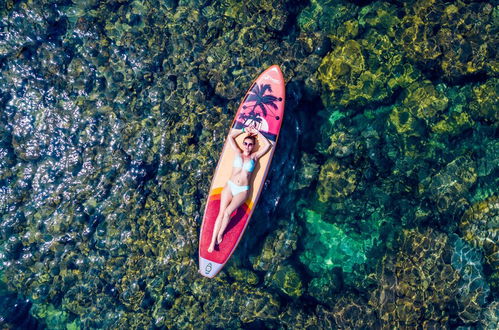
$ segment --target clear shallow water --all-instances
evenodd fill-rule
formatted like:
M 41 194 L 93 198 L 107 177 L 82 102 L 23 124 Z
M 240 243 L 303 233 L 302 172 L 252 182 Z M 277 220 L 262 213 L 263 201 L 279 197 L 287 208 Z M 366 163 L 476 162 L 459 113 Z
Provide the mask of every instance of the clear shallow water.
M 326 1 L 240 4 L 231 2 L 189 1 L 39 1 L 1 3 L 0 42 L 0 178 L 2 315 L 12 328 L 24 323 L 57 328 L 222 327 L 315 327 L 493 326 L 497 319 L 498 142 L 497 137 L 497 3 L 465 1 L 453 3 L 426 1 L 361 3 Z M 229 125 L 241 96 L 258 73 L 273 63 L 280 64 L 288 81 L 286 116 L 267 186 L 245 237 L 227 268 L 213 281 L 196 274 L 198 235 L 204 200 Z

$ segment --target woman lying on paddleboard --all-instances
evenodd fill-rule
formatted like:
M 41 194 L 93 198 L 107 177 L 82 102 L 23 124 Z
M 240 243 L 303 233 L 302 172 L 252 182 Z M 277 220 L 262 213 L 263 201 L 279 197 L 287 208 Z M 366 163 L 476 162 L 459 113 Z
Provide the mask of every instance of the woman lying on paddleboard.
M 243 140 L 243 146 L 242 150 L 238 145 L 235 138 L 244 132 L 245 129 L 241 130 L 233 130 L 229 136 L 229 144 L 235 152 L 235 157 L 233 163 L 233 167 L 231 176 L 221 193 L 220 210 L 215 223 L 211 242 L 207 252 L 211 253 L 214 249 L 215 243 L 219 244 L 222 242 L 223 234 L 230 220 L 230 214 L 245 202 L 249 195 L 249 183 L 257 162 L 259 158 L 269 151 L 272 145 L 258 130 L 253 127 L 248 127 L 246 130 L 249 133 Z M 259 141 L 263 141 L 265 145 L 257 152 L 253 152 L 256 142 L 256 136 L 260 137 Z

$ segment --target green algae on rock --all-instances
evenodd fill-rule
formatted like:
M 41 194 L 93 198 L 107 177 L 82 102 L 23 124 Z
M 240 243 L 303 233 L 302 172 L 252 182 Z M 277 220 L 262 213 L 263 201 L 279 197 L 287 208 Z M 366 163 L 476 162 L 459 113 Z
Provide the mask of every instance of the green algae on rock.
M 495 295 L 498 295 L 499 285 L 498 267 L 499 263 L 498 253 L 499 249 L 499 240 L 498 236 L 499 220 L 498 212 L 499 206 L 499 198 L 496 196 L 492 196 L 484 200 L 476 203 L 464 212 L 459 225 L 463 239 L 475 247 L 483 250 L 487 263 L 490 268 L 489 283 Z
M 329 34 L 333 33 L 339 24 L 338 23 L 352 19 L 358 12 L 358 7 L 350 3 L 342 1 L 320 0 L 312 0 L 309 5 L 300 12 L 298 19 L 298 25 L 302 31 L 308 32 L 313 31 L 324 31 L 321 33 Z
M 327 202 L 331 200 L 337 200 L 348 196 L 355 190 L 357 182 L 357 174 L 354 170 L 344 167 L 336 161 L 332 160 L 328 160 L 321 168 L 318 179 L 318 199 L 322 202 Z
M 497 324 L 499 324 L 499 304 L 497 301 L 493 301 L 483 312 L 482 317 L 479 324 L 485 329 L 490 330 L 497 328 Z
M 296 298 L 300 297 L 304 291 L 302 281 L 299 274 L 294 267 L 288 264 L 280 264 L 276 269 L 271 276 L 270 282 L 285 294 L 291 297 Z
M 385 4 L 380 5 L 386 8 L 366 7 L 361 12 L 364 16 L 364 32 L 354 39 L 346 39 L 340 34 L 330 35 L 334 42 L 333 50 L 324 58 L 318 71 L 318 76 L 328 92 L 323 93 L 323 100 L 326 105 L 337 103 L 346 106 L 361 107 L 370 104 L 377 104 L 388 100 L 397 89 L 406 87 L 420 78 L 420 71 L 412 67 L 405 58 L 405 54 L 399 50 L 391 39 L 394 35 L 392 26 L 396 25 L 398 20 L 396 16 L 383 14 L 385 18 L 390 17 L 392 21 L 384 19 L 377 21 L 381 14 L 388 11 L 395 12 L 395 8 Z
M 476 323 L 480 320 L 483 307 L 486 305 L 490 290 L 483 272 L 483 257 L 479 251 L 473 248 L 460 238 L 455 235 L 451 237 L 450 242 L 453 247 L 453 252 L 451 258 L 451 265 L 460 274 L 460 279 L 458 283 L 458 289 L 456 297 L 457 311 L 456 317 L 462 322 L 467 323 Z
M 296 173 L 293 179 L 291 189 L 297 190 L 310 187 L 310 186 L 317 178 L 319 174 L 319 165 L 316 160 L 314 156 L 307 153 L 303 153 L 301 157 L 299 166 Z
M 273 272 L 280 264 L 291 256 L 296 248 L 298 239 L 301 234 L 301 230 L 295 217 L 292 215 L 290 219 L 284 219 L 279 222 L 279 227 L 265 239 L 261 253 L 252 260 L 253 266 L 254 269 L 260 271 L 268 271 Z
M 490 122 L 497 127 L 497 123 L 499 120 L 499 111 L 496 110 L 499 108 L 498 94 L 499 94 L 499 78 L 490 78 L 485 83 L 476 85 L 472 88 L 473 96 L 470 105 L 471 112 L 471 116 L 477 120 L 484 120 Z
M 378 313 L 383 326 L 387 327 L 436 326 L 447 326 L 448 316 L 446 312 L 446 306 L 454 296 L 459 276 L 449 263 L 446 251 L 447 237 L 443 234 L 428 230 L 421 232 L 413 230 L 404 232 L 401 248 L 395 255 L 387 255 L 383 260 L 381 266 L 376 275 L 379 285 L 377 289 L 372 292 L 369 303 Z
M 497 58 L 493 53 L 497 43 L 493 36 L 497 29 L 494 25 L 494 9 L 492 4 L 484 2 L 474 2 L 470 4 L 466 1 L 458 1 L 451 3 L 447 3 L 431 0 L 421 0 L 404 4 L 404 14 L 400 26 L 396 33 L 397 38 L 409 57 L 426 71 L 440 70 L 448 81 L 462 81 L 464 77 L 483 74 L 485 73 L 491 76 L 497 75 Z
M 469 246 L 462 240 L 455 235 L 450 239 L 444 234 L 430 229 L 423 230 L 404 230 L 399 242 L 400 250 L 394 255 L 386 255 L 380 264 L 375 276 L 378 282 L 378 288 L 372 292 L 369 303 L 378 312 L 383 326 L 409 327 L 418 325 L 435 326 L 447 326 L 453 323 L 475 324 L 480 320 L 482 308 L 486 305 L 489 293 L 488 287 L 483 274 L 480 253 Z M 451 301 L 456 308 L 448 314 L 447 307 Z
M 438 212 L 451 215 L 458 219 L 468 206 L 468 202 L 464 197 L 477 180 L 476 167 L 475 162 L 466 157 L 459 157 L 447 165 L 439 172 L 427 180 L 423 181 L 420 186 L 421 191 L 426 190 L 435 205 Z

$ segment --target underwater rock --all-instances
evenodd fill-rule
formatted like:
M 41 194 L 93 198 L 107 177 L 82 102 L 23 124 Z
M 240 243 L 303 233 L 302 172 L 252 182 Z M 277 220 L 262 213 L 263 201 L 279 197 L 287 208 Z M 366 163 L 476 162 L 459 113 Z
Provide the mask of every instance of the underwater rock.
M 426 127 L 424 120 L 418 118 L 409 111 L 409 109 L 403 106 L 394 106 L 392 110 L 389 115 L 390 123 L 396 129 L 397 133 L 404 135 L 404 137 L 419 137 L 425 133 Z
M 424 120 L 428 123 L 430 123 L 434 120 L 435 116 L 446 109 L 448 104 L 448 100 L 444 93 L 438 91 L 430 81 L 426 80 L 424 81 L 420 81 L 410 84 L 404 91 L 404 97 L 400 105 L 407 109 L 413 116 Z
M 280 220 L 278 229 L 269 235 L 265 240 L 260 254 L 255 257 L 251 258 L 254 270 L 266 271 L 265 280 L 266 285 L 275 287 L 285 294 L 294 297 L 298 297 L 302 295 L 303 291 L 303 285 L 299 274 L 292 265 L 285 262 L 293 253 L 297 246 L 298 238 L 301 232 L 294 215 L 292 214 L 290 219 Z
M 300 217 L 305 223 L 305 231 L 303 243 L 303 250 L 300 251 L 299 259 L 314 277 L 320 278 L 312 282 L 312 286 L 308 288 L 322 301 L 323 292 L 333 291 L 342 286 L 337 274 L 333 278 L 338 279 L 338 282 L 332 282 L 320 289 L 313 287 L 316 285 L 321 285 L 328 277 L 327 272 L 339 267 L 344 275 L 343 278 L 347 285 L 360 286 L 361 279 L 365 276 L 363 269 L 369 260 L 367 256 L 368 251 L 378 243 L 379 230 L 383 219 L 378 219 L 376 214 L 372 214 L 372 218 L 362 222 L 362 224 L 370 227 L 369 235 L 364 235 L 360 234 L 345 224 L 328 222 L 328 216 L 321 214 L 309 209 L 303 209 Z M 330 274 L 336 274 L 336 270 Z
M 496 329 L 499 325 L 499 302 L 495 301 L 494 301 L 485 309 L 484 309 L 482 317 L 480 320 L 480 324 L 484 329 L 489 330 Z
M 310 282 L 307 289 L 307 294 L 321 302 L 331 306 L 335 304 L 336 298 L 335 294 L 339 292 L 343 287 L 343 281 L 342 270 L 338 267 L 330 270 L 326 270 L 321 274 L 317 277 L 313 278 Z
M 379 323 L 376 314 L 363 298 L 349 293 L 341 296 L 335 296 L 333 307 L 326 307 L 321 305 L 317 305 L 314 312 L 314 316 L 317 318 L 317 322 L 319 329 L 353 328 L 357 329 L 364 328 L 379 328 Z
M 277 230 L 270 234 L 265 240 L 260 254 L 252 260 L 254 270 L 272 272 L 285 260 L 289 258 L 297 247 L 297 242 L 301 232 L 301 230 L 296 220 L 294 215 L 291 215 L 290 219 L 286 219 L 279 222 L 279 226 Z
M 368 29 L 373 28 L 383 32 L 390 36 L 394 34 L 394 30 L 397 26 L 399 22 L 398 12 L 398 7 L 388 2 L 375 2 L 367 5 L 361 8 L 358 17 L 358 23 L 360 27 L 364 29 Z M 351 1 L 354 2 L 359 2 L 365 5 L 370 1 L 362 1 Z
M 498 168 L 499 160 L 499 141 L 495 140 L 490 141 L 483 141 L 483 148 L 485 154 L 481 158 L 477 160 L 477 173 L 479 177 L 484 177 L 489 175 L 493 173 Z
M 300 162 L 297 170 L 291 184 L 291 189 L 297 190 L 310 187 L 310 186 L 317 178 L 319 174 L 319 166 L 316 159 L 313 155 L 307 153 L 303 153 L 302 157 L 300 158 Z
M 202 284 L 198 282 L 199 290 L 195 289 L 197 300 L 189 300 L 189 303 L 184 305 L 182 310 L 173 311 L 173 315 L 180 313 L 184 314 L 191 310 L 191 306 L 198 308 L 198 300 L 203 302 L 202 307 L 203 311 L 197 311 L 206 317 L 201 318 L 201 322 L 209 321 L 209 324 L 219 327 L 240 326 L 245 323 L 249 323 L 257 321 L 273 321 L 277 320 L 280 303 L 276 297 L 267 292 L 262 291 L 253 287 L 237 282 L 230 284 L 223 282 L 214 283 L 204 280 Z M 181 299 L 185 301 L 186 297 Z M 192 318 L 198 319 L 197 316 Z M 181 308 L 180 304 L 177 308 Z
M 36 308 L 31 300 L 21 296 L 19 296 L 8 288 L 4 272 L 0 271 L 0 326 L 5 329 L 43 329 L 47 326 L 40 317 L 33 312 Z
M 227 272 L 230 277 L 239 282 L 245 283 L 249 285 L 256 286 L 254 285 L 258 284 L 259 280 L 258 276 L 253 272 L 249 270 L 243 268 L 238 265 L 232 265 L 228 267 L 227 268 Z
M 499 277 L 498 273 L 499 265 L 499 244 L 498 246 L 499 239 L 498 235 L 499 221 L 499 198 L 495 195 L 471 205 L 464 213 L 459 224 L 459 228 L 461 232 L 461 237 L 466 241 L 470 243 L 473 247 L 481 249 L 484 253 L 487 264 L 491 270 L 489 277 L 489 283 L 494 294 L 497 294 L 499 289 Z
M 444 78 L 451 82 L 462 81 L 468 76 L 473 76 L 487 74 L 491 76 L 497 75 L 497 58 L 493 50 L 497 48 L 495 37 L 493 4 L 485 2 L 474 2 L 470 4 L 466 1 L 458 1 L 451 3 L 423 0 L 412 2 L 404 2 L 404 15 L 401 19 L 400 25 L 396 32 L 396 42 L 405 48 L 405 53 L 425 71 L 441 71 Z
M 34 6 L 37 8 L 32 8 L 26 4 L 22 4 L 14 5 L 13 2 L 7 1 L 2 3 L 2 7 L 6 4 L 6 8 L 2 8 L 2 16 L 1 15 L 0 25 L 7 26 L 12 33 L 5 33 L 5 36 L 0 39 L 0 56 L 19 55 L 29 56 L 36 51 L 36 47 L 37 39 L 45 35 L 50 22 L 44 18 L 52 13 L 43 12 L 48 9 L 43 6 Z M 3 12 L 6 9 L 8 12 Z
M 352 19 L 357 15 L 359 8 L 351 3 L 343 2 L 337 2 L 325 0 L 312 0 L 308 6 L 301 11 L 298 17 L 298 25 L 302 31 L 307 32 L 316 31 L 320 31 L 326 35 L 328 35 L 335 32 L 336 27 L 345 21 Z
M 440 327 L 446 327 L 448 323 L 447 305 L 455 296 L 460 276 L 452 267 L 450 263 L 450 256 L 447 236 L 427 228 L 425 231 L 411 230 L 404 230 L 400 243 L 400 248 L 395 254 L 387 254 L 383 259 L 375 276 L 378 282 L 378 286 L 371 294 L 369 305 L 377 311 L 382 327 L 413 327 L 417 326 Z
M 336 299 L 332 309 L 332 315 L 338 328 L 379 328 L 379 321 L 375 311 L 368 305 L 366 300 L 359 296 L 351 294 L 339 296 L 339 299 Z
M 168 326 L 174 324 L 180 328 L 184 328 L 188 326 L 195 327 L 201 327 L 205 321 L 207 317 L 206 312 L 203 312 L 203 307 L 193 296 L 189 295 L 182 295 L 176 299 L 172 307 L 168 310 L 167 314 L 167 318 L 165 321 L 164 326 Z
M 333 155 L 338 158 L 343 158 L 347 157 L 351 155 L 355 152 L 358 153 L 358 151 L 361 147 L 360 145 L 360 141 L 356 140 L 354 136 L 344 131 L 337 131 L 332 134 L 330 138 L 330 144 L 325 151 L 326 154 Z
M 279 321 L 284 324 L 290 329 L 305 329 L 318 327 L 320 322 L 317 317 L 314 313 L 306 313 L 301 303 L 292 303 L 287 305 L 285 310 L 279 315 Z
M 448 214 L 456 218 L 460 218 L 462 213 L 467 208 L 469 204 L 465 197 L 465 195 L 477 181 L 476 165 L 470 158 L 466 157 L 460 156 L 448 164 L 436 174 L 432 177 L 422 182 L 420 188 L 420 192 L 426 192 L 430 197 L 439 212 L 443 214 Z
M 495 45 L 493 23 L 496 10 L 487 2 L 459 1 L 454 3 L 429 1 L 356 3 L 315 0 L 274 2 L 121 0 L 115 1 L 13 1 L 0 1 L 0 178 L 1 266 L 10 287 L 32 300 L 49 327 L 124 328 L 365 327 L 376 327 L 372 320 L 377 312 L 360 297 L 338 296 L 339 290 L 353 288 L 361 295 L 368 291 L 369 273 L 381 255 L 375 253 L 377 245 L 391 247 L 398 228 L 433 216 L 418 200 L 423 195 L 431 207 L 434 199 L 480 197 L 477 186 L 493 191 L 493 183 L 482 183 L 495 175 L 495 145 L 477 133 L 493 136 L 497 114 Z M 332 124 L 319 148 L 312 137 L 297 141 L 296 149 L 305 152 L 292 184 L 300 198 L 309 194 L 314 196 L 298 205 L 305 210 L 297 219 L 291 209 L 272 230 L 253 259 L 235 264 L 210 282 L 196 273 L 199 216 L 217 160 L 240 97 L 261 69 L 280 62 L 289 86 L 288 111 L 311 118 L 324 108 L 324 121 Z M 493 312 L 481 303 L 485 291 L 475 290 L 475 283 L 482 283 L 477 257 L 464 246 L 458 267 L 460 295 L 455 292 L 457 311 L 449 316 L 462 324 L 476 319 L 478 305 L 489 310 L 482 322 Z M 470 132 L 474 140 L 464 139 L 459 150 L 446 143 L 449 150 L 437 162 L 439 166 L 460 158 L 472 143 L 473 158 L 442 169 L 435 174 L 426 148 Z M 449 87 L 432 81 L 441 70 L 449 83 L 469 76 L 474 83 L 462 87 L 463 98 L 451 99 Z M 493 255 L 487 254 L 486 276 L 494 292 L 498 282 Z M 316 133 L 318 123 L 308 120 L 282 129 Z M 413 195 L 424 177 L 431 177 L 420 196 Z M 473 232 L 474 220 L 463 220 L 463 232 Z M 398 134 L 383 134 L 390 119 Z M 442 208 L 442 219 L 453 213 L 451 204 Z M 448 284 L 445 278 L 433 289 L 441 293 Z M 294 300 L 307 294 L 306 305 Z M 305 188 L 319 186 L 320 194 Z M 415 13 L 426 14 L 420 23 Z
M 420 72 L 408 62 L 392 41 L 395 32 L 393 27 L 399 19 L 394 15 L 387 14 L 396 10 L 383 2 L 378 9 L 376 4 L 362 8 L 363 20 L 359 23 L 367 27 L 359 37 L 351 33 L 351 39 L 347 39 L 341 34 L 351 26 L 351 22 L 345 22 L 343 28 L 336 33 L 331 35 L 333 42 L 333 50 L 325 56 L 318 70 L 318 77 L 327 91 L 322 96 L 325 106 L 338 104 L 357 108 L 386 101 L 400 88 L 405 88 L 420 78 Z M 381 16 L 376 19 L 377 15 Z
M 77 326 L 78 321 L 69 322 L 69 313 L 57 309 L 52 305 L 41 304 L 37 303 L 38 304 L 33 305 L 31 310 L 31 314 L 38 319 L 43 319 L 44 323 L 45 323 L 47 328 L 51 328 L 54 329 L 58 328 L 62 324 L 68 324 L 67 328 L 72 326 L 70 325 Z
M 431 127 L 432 131 L 440 135 L 448 135 L 455 136 L 460 134 L 464 131 L 473 127 L 474 122 L 468 114 L 469 113 L 463 112 L 458 113 L 453 111 L 450 115 L 444 115 L 444 119 L 443 119 Z
M 2 292 L 0 296 L 0 326 L 4 329 L 45 329 L 44 324 L 40 322 L 30 314 L 30 311 L 32 304 L 29 300 L 24 300 L 20 299 L 13 293 Z
M 472 324 L 478 322 L 481 317 L 482 310 L 486 303 L 490 290 L 483 273 L 483 257 L 479 251 L 471 247 L 463 240 L 455 235 L 450 237 L 450 243 L 453 247 L 451 262 L 452 267 L 459 273 L 460 277 L 457 290 L 456 302 L 459 320 L 467 324 Z
M 317 191 L 320 201 L 324 203 L 346 197 L 354 191 L 357 185 L 357 174 L 354 170 L 347 168 L 334 159 L 328 159 L 321 167 L 318 180 L 318 187 Z
M 291 264 L 280 264 L 272 274 L 268 281 L 272 283 L 272 285 L 276 287 L 280 290 L 285 294 L 291 297 L 296 298 L 300 297 L 303 293 L 304 290 L 300 275 L 294 268 Z
M 473 95 L 469 105 L 471 112 L 471 116 L 476 120 L 483 120 L 496 126 L 499 119 L 499 111 L 496 110 L 499 108 L 498 94 L 499 86 L 499 79 L 494 77 L 487 80 L 485 83 L 476 85 L 472 89 Z

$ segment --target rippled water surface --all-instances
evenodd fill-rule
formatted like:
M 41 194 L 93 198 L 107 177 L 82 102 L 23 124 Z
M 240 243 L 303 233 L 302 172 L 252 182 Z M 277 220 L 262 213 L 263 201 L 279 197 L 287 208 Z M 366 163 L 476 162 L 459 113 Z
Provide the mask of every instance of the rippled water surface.
M 465 327 L 495 329 L 499 323 L 499 210 L 498 5 L 496 1 L 442 1 L 436 0 L 386 1 L 275 1 L 141 0 L 7 0 L 0 3 L 0 325 L 4 328 L 360 328 Z M 242 96 L 258 74 L 272 64 L 280 64 L 287 82 L 286 112 L 279 141 L 263 193 L 245 236 L 229 263 L 215 279 L 202 278 L 197 272 L 198 239 L 205 199 L 228 129 Z

